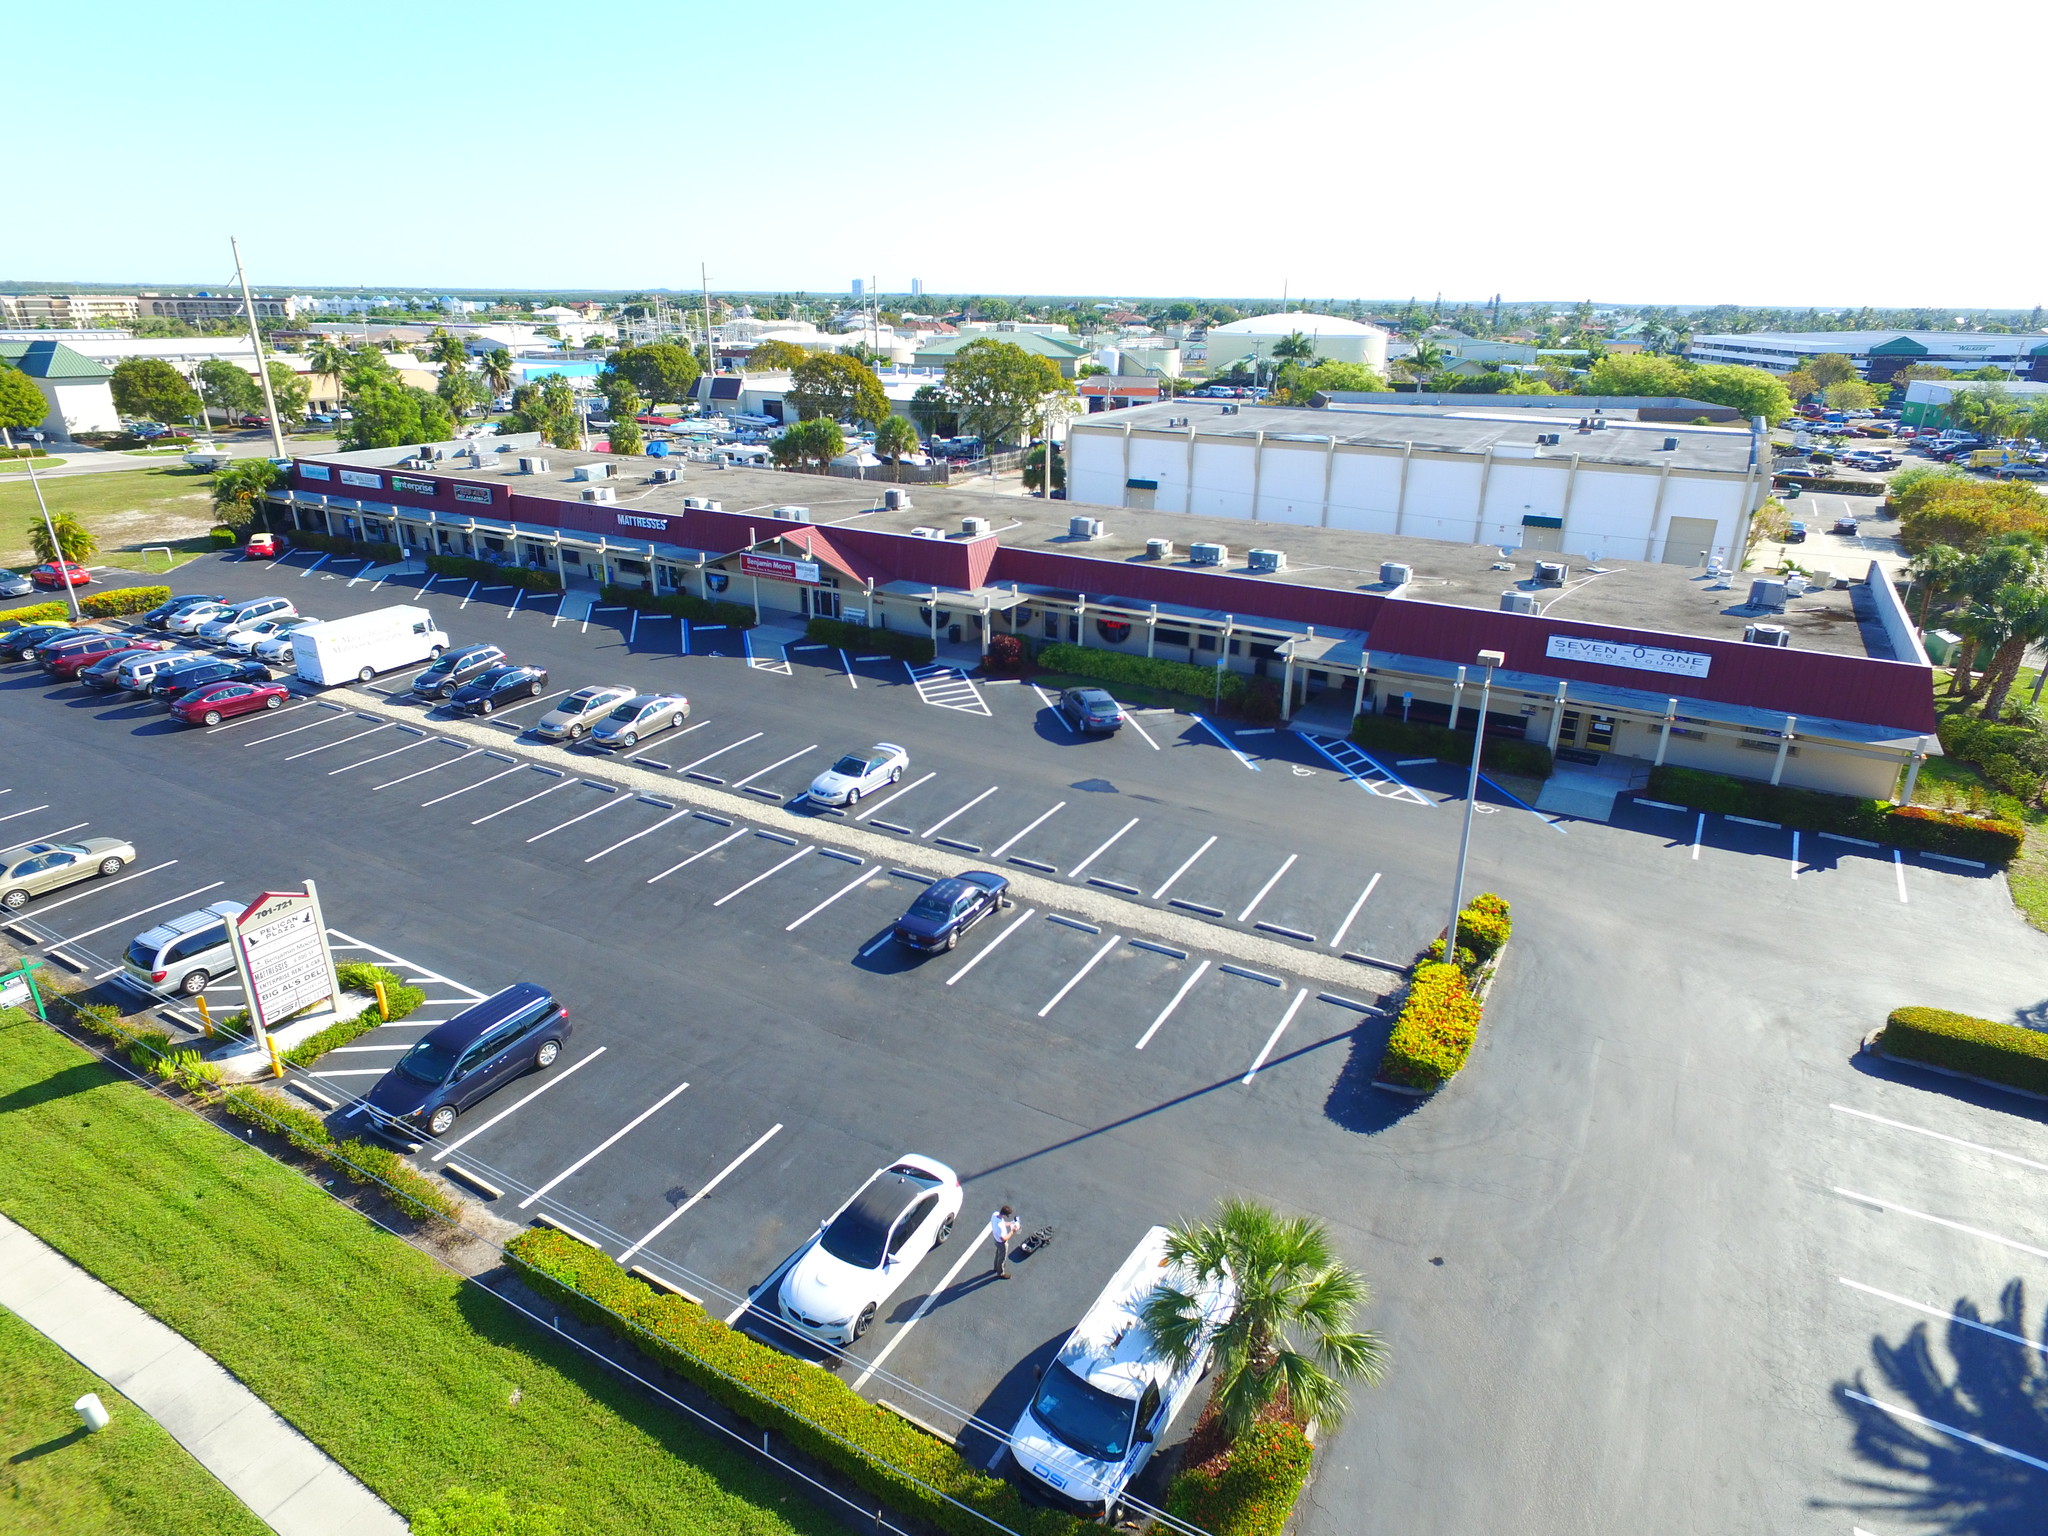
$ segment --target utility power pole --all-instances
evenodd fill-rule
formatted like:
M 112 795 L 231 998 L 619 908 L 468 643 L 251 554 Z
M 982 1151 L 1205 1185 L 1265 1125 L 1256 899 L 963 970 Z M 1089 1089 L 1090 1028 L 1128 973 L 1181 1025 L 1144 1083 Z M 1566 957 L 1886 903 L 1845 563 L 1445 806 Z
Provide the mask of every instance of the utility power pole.
M 700 282 L 705 330 L 706 362 L 705 372 L 716 373 L 715 349 L 713 344 L 711 314 L 708 295 L 708 270 L 706 264 L 700 262 Z
M 231 235 L 231 249 L 234 255 L 238 282 L 242 292 L 251 340 L 254 348 L 257 375 L 265 402 L 276 457 L 281 459 L 287 456 L 271 381 L 269 376 L 253 301 L 240 256 L 238 242 Z

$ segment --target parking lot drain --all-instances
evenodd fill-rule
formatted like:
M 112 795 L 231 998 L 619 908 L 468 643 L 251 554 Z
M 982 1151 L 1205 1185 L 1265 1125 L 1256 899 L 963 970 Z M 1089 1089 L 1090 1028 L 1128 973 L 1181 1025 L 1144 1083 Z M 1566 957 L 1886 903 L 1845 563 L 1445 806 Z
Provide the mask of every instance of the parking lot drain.
M 962 841 L 943 837 L 932 839 L 936 844 L 952 848 L 972 854 L 978 854 L 982 852 L 982 846 Z
M 637 757 L 630 760 L 635 764 L 659 771 L 671 771 L 673 765 L 646 757 Z
M 686 776 L 700 781 L 716 785 L 723 785 L 726 781 L 720 776 L 693 770 Z
M 1138 888 L 1116 881 L 1100 877 L 1089 877 L 1088 884 L 1113 890 L 1135 896 L 1141 894 Z
M 768 788 L 753 786 L 744 786 L 743 791 L 766 799 L 772 802 L 780 802 L 784 797 L 782 792 Z
M 1188 958 L 1188 952 L 1166 945 L 1152 941 L 1135 938 L 1129 941 L 1134 946 L 1174 958 L 1183 960 Z
M 920 884 L 927 885 L 935 883 L 936 877 L 901 868 L 894 868 L 889 871 L 893 875 L 909 879 Z
M 1364 1014 L 1377 1014 L 1382 1011 L 1377 1007 L 1329 992 L 1320 992 L 1318 996 L 1318 1000 Z
M 1170 906 L 1219 918 L 1225 915 L 1222 909 L 1200 903 L 1178 898 L 1169 900 Z
M 1316 936 L 1281 925 L 1261 921 L 1255 925 L 1257 930 L 1311 944 L 1319 942 Z
M 911 829 L 907 826 L 891 822 L 879 820 L 870 820 L 868 826 L 906 835 L 911 834 Z
M 1047 921 L 1091 934 L 1098 934 L 1102 930 L 1097 926 L 1058 913 L 1048 913 Z
M 1009 860 L 1013 864 L 1050 874 L 1056 872 L 1056 866 L 1050 864 L 1020 856 L 1012 855 Z
M 885 1399 L 875 1399 L 875 1406 L 891 1413 L 917 1428 L 949 1445 L 956 1445 L 956 1438 L 928 1423 L 901 1407 Z
M 776 832 L 764 830 L 756 830 L 756 836 L 763 839 L 773 841 L 786 846 L 797 846 L 798 839 Z
M 732 820 L 715 814 L 703 811 L 697 811 L 693 813 L 696 819 L 701 819 L 719 826 L 728 827 L 733 824 Z
M 504 1191 L 489 1183 L 475 1173 L 451 1162 L 444 1164 L 442 1172 L 471 1186 L 491 1199 L 501 1199 Z
M 1340 958 L 1346 961 L 1379 968 L 1398 973 L 1404 973 L 1408 968 L 1405 964 L 1384 960 L 1358 952 L 1345 951 Z
M 1773 830 L 1783 830 L 1780 823 L 1733 815 L 1725 815 L 1724 819 L 1746 825 Z
M 705 1304 L 703 1298 L 695 1294 L 638 1264 L 630 1266 L 628 1273 L 659 1289 L 676 1295 L 694 1304 L 701 1306 Z
M 1279 978 L 1225 962 L 1217 968 L 1221 971 L 1277 987 L 1284 987 L 1284 982 Z
M 650 796 L 641 795 L 635 797 L 639 802 L 665 810 L 671 810 L 675 808 L 673 804 Z
M 292 1080 L 287 1085 L 290 1090 L 297 1093 L 330 1112 L 340 1109 L 339 1101 L 302 1081 Z
M 535 1220 L 602 1252 L 603 1245 L 576 1229 L 544 1212 L 536 1213 Z

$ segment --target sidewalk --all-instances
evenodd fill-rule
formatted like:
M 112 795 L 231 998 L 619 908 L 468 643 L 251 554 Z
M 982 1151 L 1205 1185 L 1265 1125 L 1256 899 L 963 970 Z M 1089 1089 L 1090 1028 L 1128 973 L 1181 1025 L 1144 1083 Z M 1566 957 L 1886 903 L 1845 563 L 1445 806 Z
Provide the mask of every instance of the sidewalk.
M 406 1523 L 204 1353 L 12 1222 L 0 1216 L 0 1302 L 142 1408 L 280 1536 L 404 1536 Z

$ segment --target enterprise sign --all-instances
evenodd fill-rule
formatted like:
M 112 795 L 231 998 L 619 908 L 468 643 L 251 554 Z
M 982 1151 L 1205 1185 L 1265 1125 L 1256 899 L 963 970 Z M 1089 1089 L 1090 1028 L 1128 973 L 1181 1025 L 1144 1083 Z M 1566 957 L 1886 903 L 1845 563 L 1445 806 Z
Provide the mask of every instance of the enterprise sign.
M 1546 655 L 1551 658 L 1593 663 L 1704 679 L 1708 674 L 1712 657 L 1703 654 L 1606 641 L 1581 636 L 1553 635 L 1547 640 Z

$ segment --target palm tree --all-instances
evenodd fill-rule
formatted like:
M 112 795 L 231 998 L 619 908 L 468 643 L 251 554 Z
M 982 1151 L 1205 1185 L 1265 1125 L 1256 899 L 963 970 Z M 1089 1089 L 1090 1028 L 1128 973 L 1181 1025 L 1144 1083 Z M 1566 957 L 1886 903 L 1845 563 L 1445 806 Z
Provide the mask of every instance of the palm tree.
M 1996 721 L 2028 650 L 2048 637 L 2048 587 L 2037 570 L 2029 579 L 2002 587 L 1993 602 L 2000 617 L 2001 639 L 1984 671 L 1982 715 L 1987 719 Z
M 285 473 L 269 460 L 262 458 L 247 458 L 235 461 L 215 472 L 211 496 L 216 513 L 223 525 L 239 529 L 250 525 L 266 502 L 270 491 L 284 484 Z
M 1927 622 L 1930 605 L 1938 597 L 1946 601 L 1950 590 L 1969 562 L 1969 557 L 1961 550 L 1949 545 L 1936 543 L 1921 551 L 1910 567 L 1911 573 L 1921 589 L 1918 624 L 1924 630 Z
M 58 512 L 51 517 L 48 526 L 39 519 L 30 525 L 30 547 L 39 562 L 50 562 L 61 560 L 83 562 L 98 552 L 98 545 L 92 533 L 69 512 Z
M 429 358 L 446 366 L 467 367 L 468 356 L 464 343 L 438 326 L 430 336 Z
M 919 445 L 917 429 L 907 418 L 892 413 L 877 423 L 874 452 L 892 463 L 900 463 L 904 455 L 915 452 Z
M 1434 342 L 1425 339 L 1417 342 L 1412 353 L 1402 361 L 1404 369 L 1418 386 L 1443 366 L 1444 356 L 1442 348 Z
M 482 360 L 482 368 L 484 379 L 495 395 L 502 395 L 511 389 L 513 378 L 513 361 L 508 349 L 500 347 L 486 354 Z
M 1222 1200 L 1214 1221 L 1176 1226 L 1167 1239 L 1167 1255 L 1194 1283 L 1194 1292 L 1164 1283 L 1145 1301 L 1140 1318 L 1153 1340 L 1182 1368 L 1212 1347 L 1217 1378 L 1211 1401 L 1232 1440 L 1245 1433 L 1265 1410 L 1281 1404 L 1299 1419 L 1334 1423 L 1345 1410 L 1350 1380 L 1376 1385 L 1385 1371 L 1385 1350 L 1379 1335 L 1350 1328 L 1355 1310 L 1371 1299 L 1364 1277 L 1335 1258 L 1325 1226 L 1307 1217 L 1286 1217 L 1258 1203 L 1233 1197 Z M 1236 1285 L 1236 1302 L 1231 1317 L 1209 1338 L 1200 1291 L 1225 1276 Z
M 1315 343 L 1300 330 L 1295 330 L 1274 344 L 1272 350 L 1272 357 L 1279 362 L 1296 361 L 1306 364 L 1315 358 Z

